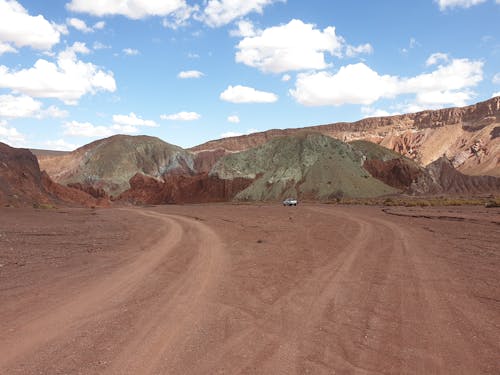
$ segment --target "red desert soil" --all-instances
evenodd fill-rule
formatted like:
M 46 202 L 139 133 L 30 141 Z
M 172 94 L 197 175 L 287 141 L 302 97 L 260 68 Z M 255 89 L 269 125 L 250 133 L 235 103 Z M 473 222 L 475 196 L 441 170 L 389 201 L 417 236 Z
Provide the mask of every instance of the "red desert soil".
M 477 207 L 426 209 L 364 207 L 306 204 L 297 206 L 208 204 L 196 205 L 111 209 L 60 209 L 56 210 L 0 209 L 0 374 L 428 374 L 500 374 L 500 210 Z

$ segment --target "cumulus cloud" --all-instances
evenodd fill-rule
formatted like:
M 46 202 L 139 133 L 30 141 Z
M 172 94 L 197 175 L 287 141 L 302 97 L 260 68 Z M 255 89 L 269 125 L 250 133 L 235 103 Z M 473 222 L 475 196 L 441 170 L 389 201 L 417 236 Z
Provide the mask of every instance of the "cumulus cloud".
M 325 72 L 299 74 L 295 86 L 290 92 L 297 102 L 307 106 L 336 106 L 346 104 L 358 104 L 369 105 L 382 98 L 391 98 L 404 94 L 413 94 L 418 104 L 432 106 L 448 104 L 460 106 L 465 105 L 475 94 L 470 90 L 483 79 L 483 62 L 466 59 L 454 59 L 447 65 L 441 66 L 429 73 L 425 73 L 409 78 L 387 75 L 381 75 L 363 63 L 354 64 L 341 67 L 336 73 Z
M 93 44 L 92 48 L 95 50 L 110 49 L 111 47 L 111 46 L 101 43 L 103 42 L 95 41 Z
M 235 123 L 235 124 L 240 122 L 240 120 L 239 116 L 235 115 L 232 115 L 227 117 L 227 121 L 231 123 Z
M 448 8 L 453 8 L 457 7 L 468 8 L 485 2 L 487 0 L 436 0 L 441 10 L 444 10 Z M 497 3 L 499 3 L 499 0 L 497 0 Z
M 66 122 L 63 124 L 64 134 L 70 136 L 78 136 L 91 138 L 106 137 L 113 135 L 114 133 L 109 127 L 103 126 L 96 126 L 89 122 L 79 122 L 74 120 L 72 121 Z
M 445 53 L 437 52 L 439 53 L 433 53 L 426 61 L 426 66 L 430 66 L 438 64 L 439 62 L 443 62 L 445 63 L 449 61 L 449 56 Z
M 96 16 L 121 15 L 131 19 L 141 19 L 153 16 L 167 16 L 182 9 L 187 6 L 185 0 L 131 0 L 127 1 L 107 0 L 94 1 L 82 0 L 73 0 L 66 5 L 67 9 L 74 12 L 86 13 Z
M 187 25 L 189 20 L 193 14 L 199 11 L 199 5 L 190 6 L 186 4 L 182 6 L 175 11 L 168 15 L 168 17 L 164 18 L 162 22 L 163 26 L 167 28 L 176 29 L 183 26 Z
M 62 139 L 58 139 L 56 140 L 50 140 L 43 143 L 44 148 L 57 151 L 71 151 L 75 150 L 78 146 L 74 144 L 68 142 Z
M 125 55 L 130 56 L 134 56 L 139 54 L 139 51 L 136 49 L 129 48 L 125 48 L 124 50 L 123 48 L 123 53 L 124 51 Z
M 16 128 L 12 127 L 4 120 L 0 120 L 0 141 L 9 145 L 13 147 L 21 147 L 25 145 L 25 136 L 19 132 Z
M 264 7 L 277 2 L 284 2 L 287 0 L 209 0 L 200 18 L 208 25 L 212 27 L 218 27 L 229 24 L 229 23 L 250 13 L 257 13 L 262 14 Z
M 500 91 L 498 92 L 496 92 L 492 94 L 492 98 L 499 96 L 500 96 Z M 500 0 L 496 0 L 499 1 L 500 1 Z
M 362 114 L 366 117 L 382 117 L 398 115 L 401 113 L 397 112 L 390 112 L 385 110 L 369 107 L 362 107 L 361 110 Z
M 194 70 L 191 70 L 187 71 L 182 71 L 178 74 L 178 78 L 184 79 L 199 78 L 200 78 L 205 75 L 200 71 Z
M 255 36 L 245 37 L 237 46 L 236 61 L 258 69 L 264 72 L 281 73 L 294 70 L 319 69 L 325 69 L 330 65 L 325 62 L 325 54 L 340 57 L 345 43 L 344 38 L 336 35 L 335 27 L 330 26 L 321 31 L 312 24 L 307 24 L 295 18 L 286 25 L 276 26 L 261 31 Z
M 71 18 L 67 19 L 67 21 L 68 26 L 70 26 L 81 32 L 86 33 L 91 33 L 95 31 L 96 30 L 100 30 L 104 28 L 105 27 L 105 23 L 104 21 L 100 21 L 96 23 L 91 27 L 87 26 L 87 24 L 83 20 L 76 18 Z
M 255 129 L 250 129 L 245 132 L 230 131 L 222 133 L 220 136 L 221 138 L 234 137 L 244 135 L 246 135 L 257 132 L 257 130 Z
M 373 52 L 373 47 L 369 43 L 363 44 L 356 46 L 347 45 L 345 53 L 347 57 L 354 57 L 361 54 L 372 54 Z
M 259 91 L 253 88 L 239 85 L 235 86 L 229 86 L 225 91 L 220 94 L 220 99 L 228 102 L 237 103 L 272 103 L 278 101 L 278 96 L 273 93 L 261 91 Z
M 0 64 L 0 88 L 7 88 L 33 97 L 50 98 L 56 98 L 71 106 L 77 104 L 80 98 L 87 94 L 94 94 L 100 91 L 114 92 L 117 88 L 112 72 L 107 72 L 90 63 L 85 63 L 77 58 L 77 53 L 89 53 L 88 49 L 83 42 L 74 44 L 58 54 L 56 63 L 41 59 L 37 60 L 32 68 L 17 70 L 12 70 Z
M 201 115 L 195 112 L 189 112 L 183 111 L 178 113 L 172 114 L 163 114 L 159 117 L 163 120 L 180 121 L 192 121 L 197 120 L 201 118 Z
M 12 95 L 0 95 L 0 117 L 7 118 L 42 118 L 47 117 L 60 118 L 65 117 L 69 114 L 66 111 L 62 110 L 55 106 L 51 106 L 46 109 L 43 109 L 43 104 L 39 101 L 35 100 L 29 96 L 23 95 L 16 96 Z
M 19 52 L 9 44 L 0 42 L 0 56 L 5 53 L 14 53 Z
M 28 46 L 38 50 L 49 50 L 55 45 L 59 43 L 61 34 L 65 32 L 64 27 L 48 21 L 41 15 L 35 16 L 31 16 L 23 6 L 15 0 L 0 0 L 0 44 L 14 45 L 18 47 L 23 47 Z
M 284 74 L 281 79 L 283 82 L 287 82 L 291 80 L 292 77 L 288 74 Z
M 145 120 L 135 114 L 135 113 L 132 112 L 128 115 L 114 115 L 113 118 L 113 123 L 116 125 L 137 126 L 157 127 L 159 126 L 155 121 L 151 120 Z
M 251 22 L 247 20 L 242 20 L 237 23 L 238 28 L 230 31 L 230 35 L 234 37 L 251 37 L 255 36 L 259 32 L 255 28 L 252 22 Z
M 70 18 L 67 20 L 67 24 L 75 29 L 84 33 L 89 33 L 94 31 L 93 28 L 87 26 L 85 22 L 83 20 L 76 18 Z

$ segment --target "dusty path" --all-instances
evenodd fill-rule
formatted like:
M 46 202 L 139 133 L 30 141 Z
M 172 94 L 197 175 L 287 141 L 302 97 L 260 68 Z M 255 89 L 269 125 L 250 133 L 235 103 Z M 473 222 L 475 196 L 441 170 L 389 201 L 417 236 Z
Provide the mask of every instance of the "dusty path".
M 129 210 L 127 214 L 143 217 L 151 229 L 150 236 L 144 230 L 128 244 L 144 248 L 85 277 L 87 271 L 79 270 L 82 276 L 64 286 L 77 293 L 65 293 L 60 283 L 49 283 L 48 287 L 56 297 L 49 305 L 30 295 L 29 288 L 17 294 L 0 293 L 7 303 L 0 305 L 0 373 L 45 374 L 336 374 L 500 374 L 500 250 L 500 212 L 477 209 L 448 209 L 412 212 L 402 209 L 386 214 L 377 208 L 306 205 L 293 208 L 270 206 L 192 205 Z

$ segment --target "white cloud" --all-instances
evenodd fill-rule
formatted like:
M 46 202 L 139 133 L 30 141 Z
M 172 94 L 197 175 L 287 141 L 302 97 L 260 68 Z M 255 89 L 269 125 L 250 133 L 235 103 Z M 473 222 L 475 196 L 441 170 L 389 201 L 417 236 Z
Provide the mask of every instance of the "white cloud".
M 185 5 L 170 14 L 169 14 L 167 18 L 163 19 L 162 24 L 165 28 L 177 29 L 188 24 L 188 21 L 194 13 L 199 11 L 199 6 L 197 5 L 191 6 L 184 4 Z
M 239 85 L 235 86 L 229 86 L 225 91 L 220 94 L 220 99 L 228 102 L 237 103 L 272 103 L 277 101 L 278 97 L 274 93 L 259 91 L 253 88 Z
M 43 104 L 39 101 L 35 100 L 29 96 L 23 95 L 16 96 L 12 95 L 0 95 L 0 117 L 7 118 L 43 118 L 47 117 L 58 118 L 66 117 L 68 114 L 66 111 L 62 110 L 55 106 L 51 106 L 47 109 L 43 109 Z
M 110 49 L 111 47 L 112 46 L 106 45 L 98 41 L 95 41 L 92 48 L 95 50 Z
M 349 45 L 346 48 L 346 53 L 345 51 L 346 56 L 351 57 L 358 56 L 356 55 L 363 54 L 372 54 L 373 52 L 373 47 L 368 43 L 357 46 L 353 46 Z
M 487 0 L 434 0 L 438 3 L 441 10 L 444 10 L 448 8 L 453 8 L 457 7 L 468 8 L 472 6 L 480 4 L 485 2 Z M 499 0 L 497 0 L 497 3 L 499 3 Z
M 105 21 L 99 21 L 95 23 L 93 27 L 94 30 L 100 30 L 104 29 L 105 25 L 106 25 Z
M 287 82 L 291 80 L 292 77 L 288 74 L 284 74 L 281 79 L 283 82 Z
M 76 18 L 71 18 L 67 20 L 67 24 L 75 29 L 84 33 L 89 33 L 95 31 L 90 27 L 88 27 L 84 21 L 80 19 Z
M 128 115 L 113 115 L 113 122 L 114 124 L 131 126 L 138 126 L 157 127 L 159 126 L 155 121 L 151 120 L 145 120 L 140 117 L 139 117 L 134 113 L 132 112 Z
M 41 111 L 42 105 L 41 101 L 37 101 L 30 97 L 24 95 L 20 96 L 6 95 L 0 95 L 0 117 L 9 118 L 24 118 L 33 117 Z
M 401 114 L 398 112 L 390 112 L 385 110 L 369 107 L 363 107 L 362 106 L 361 111 L 365 117 L 382 117 L 398 115 Z
M 99 91 L 115 92 L 116 84 L 112 72 L 106 72 L 91 63 L 86 63 L 77 59 L 76 53 L 88 53 L 89 51 L 84 43 L 75 43 L 57 55 L 57 63 L 50 62 L 44 59 L 37 60 L 32 68 L 12 71 L 6 66 L 0 65 L 0 87 L 10 89 L 33 97 L 56 98 L 70 105 L 75 105 L 81 97 L 87 94 L 94 94 Z
M 5 53 L 17 53 L 18 51 L 9 44 L 0 42 L 0 56 Z
M 196 70 L 192 70 L 188 71 L 182 71 L 178 74 L 178 78 L 185 79 L 196 78 L 200 78 L 205 75 L 201 72 Z
M 254 12 L 262 14 L 264 7 L 277 2 L 284 2 L 287 0 L 209 0 L 201 18 L 206 24 L 212 27 L 219 27 L 230 23 L 236 19 L 243 17 L 248 14 Z
M 34 16 L 29 15 L 26 9 L 20 3 L 15 0 L 0 0 L 0 43 L 4 43 L 13 44 L 18 47 L 22 47 L 29 46 L 35 49 L 42 50 L 48 50 L 60 42 L 60 35 L 65 31 L 63 27 L 47 21 L 42 15 Z
M 244 38 L 237 46 L 236 61 L 259 69 L 264 72 L 281 73 L 294 70 L 317 69 L 323 69 L 329 66 L 325 60 L 325 54 L 340 57 L 344 46 L 344 38 L 336 35 L 335 27 L 330 26 L 321 31 L 312 24 L 306 24 L 300 20 L 294 19 L 285 25 L 273 27 L 260 31 L 258 35 Z
M 139 51 L 136 49 L 129 48 L 125 48 L 124 50 L 123 48 L 123 52 L 127 55 L 130 56 L 134 56 L 139 54 Z
M 492 81 L 495 84 L 500 84 L 500 72 L 498 73 L 496 73 L 493 78 Z M 499 1 L 500 3 L 500 0 L 498 0 Z
M 19 132 L 16 128 L 11 127 L 5 120 L 0 120 L 0 141 L 9 145 L 13 147 L 21 147 L 25 145 L 25 136 Z
M 338 72 L 334 74 L 327 72 L 309 73 L 299 74 L 295 87 L 290 93 L 299 103 L 308 106 L 336 106 L 346 104 L 358 104 L 369 105 L 382 98 L 392 98 L 398 95 L 407 94 L 414 94 L 418 105 L 432 106 L 448 104 L 459 106 L 465 105 L 475 94 L 470 90 L 483 79 L 483 62 L 464 59 L 455 59 L 445 66 L 440 66 L 434 71 L 409 78 L 379 74 L 366 65 L 362 63 L 341 67 Z
M 426 66 L 430 66 L 438 64 L 440 62 L 447 62 L 449 61 L 449 57 L 446 53 L 436 52 L 438 53 L 433 53 L 426 61 Z
M 242 20 L 237 23 L 238 29 L 230 30 L 230 35 L 234 37 L 244 37 L 242 38 L 256 36 L 258 32 L 255 28 L 252 22 L 251 22 L 247 20 Z
M 235 137 L 243 135 L 243 133 L 239 132 L 230 131 L 220 134 L 221 139 L 222 138 Z
M 182 111 L 182 112 L 166 115 L 168 114 L 163 114 L 159 117 L 163 120 L 182 121 L 192 121 L 197 120 L 201 118 L 201 115 L 195 112 L 190 112 Z
M 492 94 L 492 98 L 499 96 L 500 96 L 500 91 L 498 92 L 496 92 Z M 500 1 L 500 0 L 497 0 L 499 1 Z
M 100 21 L 96 23 L 91 27 L 87 26 L 87 24 L 83 20 L 76 18 L 71 18 L 67 19 L 67 24 L 75 29 L 84 33 L 90 33 L 95 31 L 96 30 L 100 30 L 104 28 L 105 27 L 105 23 L 104 21 Z
M 244 132 L 229 131 L 221 134 L 220 136 L 221 138 L 234 137 L 245 135 L 246 135 L 257 132 L 257 129 L 248 129 L 247 131 L 243 133 Z
M 75 150 L 78 146 L 74 144 L 68 142 L 62 139 L 57 139 L 59 140 L 50 140 L 43 143 L 43 145 L 46 149 L 58 151 L 71 151 Z
M 64 134 L 70 136 L 79 136 L 91 138 L 101 137 L 107 137 L 113 135 L 114 133 L 109 127 L 103 126 L 96 126 L 89 122 L 68 121 L 70 122 L 65 122 L 63 126 L 64 130 Z
M 227 121 L 231 123 L 235 123 L 235 124 L 240 122 L 240 120 L 239 116 L 235 115 L 230 115 L 232 116 L 228 116 Z
M 167 16 L 179 11 L 187 6 L 185 0 L 130 0 L 126 1 L 108 0 L 91 1 L 85 0 L 73 0 L 65 6 L 71 11 L 76 12 L 87 13 L 96 16 L 121 15 L 133 19 L 141 19 L 153 16 Z
M 139 131 L 138 127 L 133 125 L 113 124 L 111 128 L 113 132 L 113 133 L 120 134 L 137 134 Z

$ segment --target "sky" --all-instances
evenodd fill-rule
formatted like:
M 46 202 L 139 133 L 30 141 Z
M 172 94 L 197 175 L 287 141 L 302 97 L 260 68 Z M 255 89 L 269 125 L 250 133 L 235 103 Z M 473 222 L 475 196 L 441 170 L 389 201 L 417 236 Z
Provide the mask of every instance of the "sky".
M 186 148 L 214 139 L 277 128 L 294 128 L 432 109 L 468 105 L 500 95 L 500 0 L 116 0 L 0 0 L 0 141 L 16 147 L 62 150 L 72 150 L 94 140 L 117 134 L 150 135 Z

